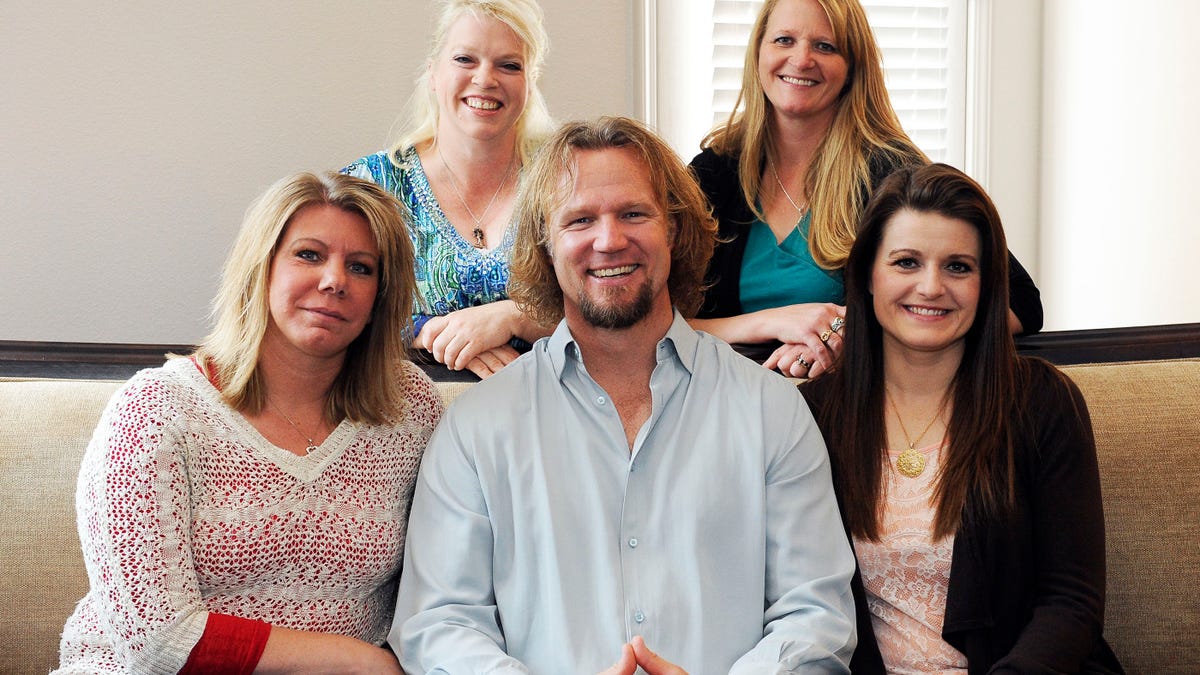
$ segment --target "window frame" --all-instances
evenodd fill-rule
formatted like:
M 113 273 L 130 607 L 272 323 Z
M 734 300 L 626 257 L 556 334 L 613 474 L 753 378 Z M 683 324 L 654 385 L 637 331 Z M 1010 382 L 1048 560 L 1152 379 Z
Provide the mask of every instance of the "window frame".
M 694 106 L 696 100 L 712 99 L 712 40 L 695 40 L 696 35 L 711 34 L 714 0 L 635 0 L 634 11 L 635 53 L 634 104 L 638 114 L 662 135 L 684 160 L 688 160 L 698 151 L 701 139 L 711 129 L 712 107 Z M 944 161 L 960 168 L 987 186 L 988 146 L 990 135 L 990 34 L 992 0 L 950 0 L 955 9 L 960 34 L 954 37 L 959 56 L 952 56 L 952 76 L 961 79 L 951 106 L 956 119 L 949 126 L 948 151 Z

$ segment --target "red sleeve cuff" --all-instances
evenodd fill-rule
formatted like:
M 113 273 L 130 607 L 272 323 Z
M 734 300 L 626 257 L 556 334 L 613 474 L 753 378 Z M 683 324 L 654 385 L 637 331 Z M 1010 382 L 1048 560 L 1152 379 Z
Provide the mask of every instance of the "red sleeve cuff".
M 217 613 L 210 613 L 200 640 L 192 650 L 186 663 L 180 671 L 180 675 L 199 675 L 205 673 L 223 675 L 251 675 L 262 655 L 271 631 L 271 625 L 265 622 Z

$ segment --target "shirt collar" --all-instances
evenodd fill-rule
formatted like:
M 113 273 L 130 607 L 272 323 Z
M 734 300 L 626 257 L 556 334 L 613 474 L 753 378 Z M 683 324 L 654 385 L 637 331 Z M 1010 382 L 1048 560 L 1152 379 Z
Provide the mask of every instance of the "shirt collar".
M 657 361 L 661 362 L 673 356 L 678 359 L 680 363 L 690 374 L 694 374 L 693 369 L 699 345 L 699 336 L 696 330 L 692 328 L 676 309 L 673 321 L 667 333 L 657 346 Z
M 547 352 L 556 375 L 561 379 L 565 367 L 568 362 L 575 363 L 581 361 L 578 348 L 564 318 L 560 321 L 555 330 L 549 337 L 547 343 Z
M 673 357 L 677 359 L 688 372 L 692 374 L 699 343 L 699 336 L 678 311 L 674 309 L 673 320 L 666 334 L 657 344 L 656 359 L 660 363 Z M 547 347 L 548 354 L 556 374 L 561 378 L 567 363 L 579 364 L 583 361 L 577 345 L 564 318 L 559 323 L 552 335 L 548 338 Z

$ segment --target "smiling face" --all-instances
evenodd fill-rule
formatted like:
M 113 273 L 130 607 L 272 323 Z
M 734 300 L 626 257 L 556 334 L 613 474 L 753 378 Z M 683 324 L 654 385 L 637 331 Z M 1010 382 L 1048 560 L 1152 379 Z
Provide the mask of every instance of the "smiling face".
M 838 102 L 847 80 L 848 64 L 842 48 L 836 40 L 832 27 L 824 10 L 816 0 L 780 0 L 768 18 L 762 40 L 758 47 L 758 73 L 760 82 L 777 118 L 814 119 L 831 122 Z
M 574 331 L 585 325 L 603 329 L 621 329 L 630 327 L 649 317 L 670 319 L 672 312 L 667 283 L 670 271 L 671 244 L 668 217 L 656 198 L 648 170 L 638 155 L 631 149 L 578 150 L 575 154 L 575 179 L 565 203 L 556 210 L 549 220 L 551 257 L 558 282 L 563 292 L 565 317 Z
M 497 19 L 464 12 L 447 30 L 444 46 L 430 64 L 430 80 L 438 105 L 438 138 L 445 139 L 457 134 L 476 139 L 486 140 L 516 133 L 516 125 L 524 110 L 527 97 L 527 80 L 524 45 L 510 27 Z
M 978 231 L 967 222 L 935 213 L 902 209 L 887 221 L 871 272 L 870 290 L 872 294 L 874 311 L 882 329 L 884 353 L 898 355 L 904 352 L 954 353 L 961 357 L 965 337 L 974 322 L 979 301 L 981 282 L 980 264 L 981 246 Z
M 306 206 L 294 214 L 282 233 L 271 262 L 268 293 L 270 319 L 264 339 L 264 349 L 296 353 L 321 359 L 343 358 L 347 348 L 359 335 L 370 320 L 379 284 L 379 249 L 364 217 L 328 204 Z

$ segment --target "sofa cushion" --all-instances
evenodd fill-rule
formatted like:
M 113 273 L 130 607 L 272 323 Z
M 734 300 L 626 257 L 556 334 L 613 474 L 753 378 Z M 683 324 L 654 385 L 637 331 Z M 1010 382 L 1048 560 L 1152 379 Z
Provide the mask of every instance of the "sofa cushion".
M 0 555 L 5 571 L 0 574 L 0 594 L 5 608 L 0 617 L 0 673 L 45 672 L 58 664 L 57 646 L 63 623 L 88 588 L 75 522 L 74 489 L 82 455 L 106 402 L 120 383 L 105 381 L 47 381 L 0 382 L 0 405 L 5 421 L 0 427 L 0 518 L 5 525 L 0 536 Z
M 1106 522 L 1107 568 L 1106 637 L 1129 673 L 1195 673 L 1200 665 L 1200 606 L 1193 595 L 1196 578 L 1200 578 L 1200 359 L 1070 366 L 1061 368 L 1077 383 L 1087 400 L 1097 442 Z

